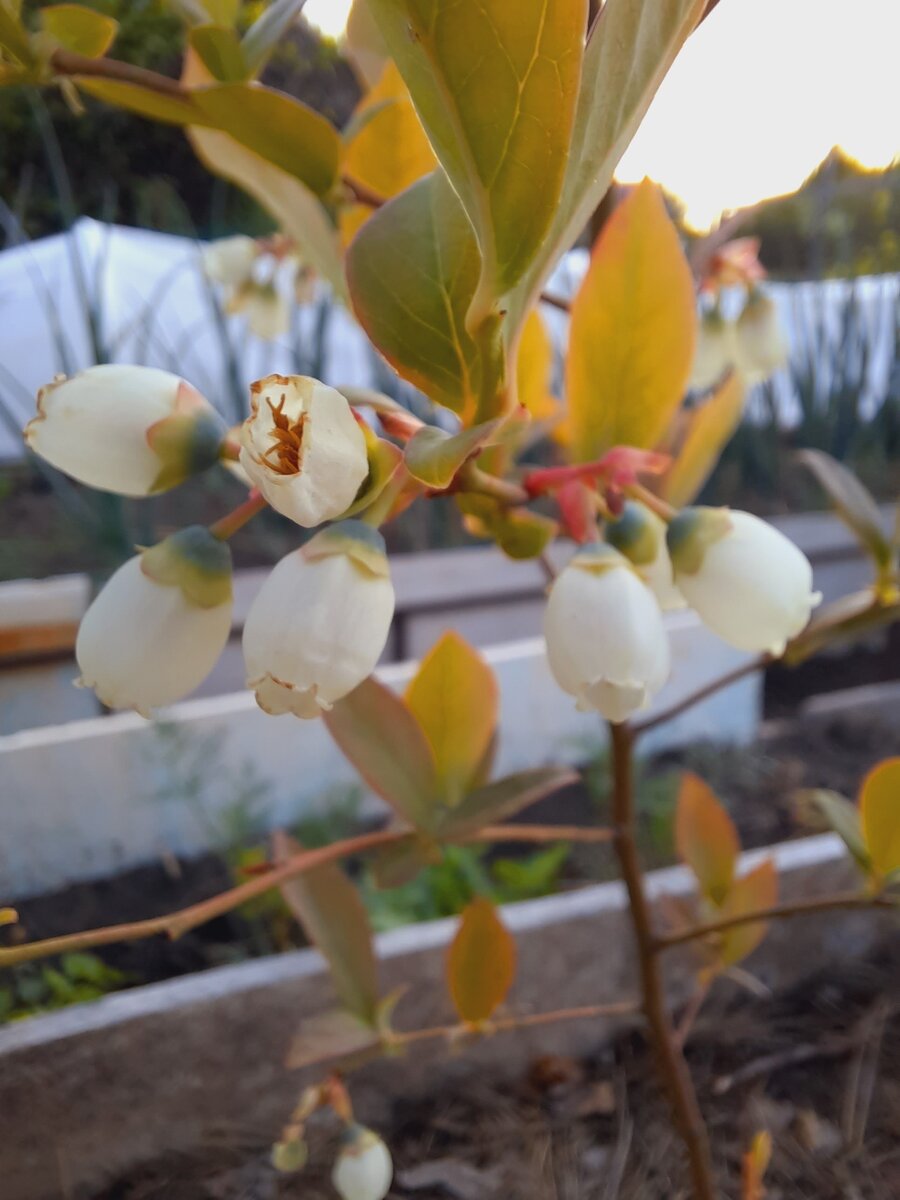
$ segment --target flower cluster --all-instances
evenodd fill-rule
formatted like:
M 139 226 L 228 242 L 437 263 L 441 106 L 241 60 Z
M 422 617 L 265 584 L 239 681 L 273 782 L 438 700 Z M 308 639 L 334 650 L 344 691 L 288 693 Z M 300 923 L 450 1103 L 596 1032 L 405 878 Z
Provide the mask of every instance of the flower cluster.
M 252 603 L 244 625 L 243 646 L 248 682 L 265 712 L 314 718 L 362 682 L 376 665 L 388 637 L 395 602 L 384 542 L 378 530 L 356 520 L 341 520 L 369 476 L 367 440 L 345 397 L 307 377 L 270 376 L 251 387 L 251 413 L 240 431 L 240 462 L 257 494 L 301 527 L 327 526 L 277 564 Z M 82 681 L 110 708 L 131 708 L 146 715 L 189 694 L 208 676 L 226 645 L 232 629 L 232 565 L 226 530 L 193 525 L 138 553 L 114 574 L 84 615 L 75 648 Z M 24 433 L 32 449 L 62 471 L 92 487 L 139 497 L 172 487 L 228 455 L 226 426 L 210 404 L 183 380 L 152 368 L 105 366 L 55 381 L 38 394 L 38 413 Z
M 812 567 L 799 549 L 771 525 L 745 512 L 697 507 L 685 509 L 668 524 L 643 504 L 628 500 L 621 517 L 607 528 L 607 540 L 583 546 L 553 583 L 546 611 L 545 628 L 549 664 L 559 686 L 575 697 L 580 708 L 596 710 L 612 722 L 622 722 L 649 703 L 668 678 L 671 661 L 661 611 L 690 605 L 708 628 L 735 647 L 748 652 L 781 655 L 788 641 L 802 631 L 820 597 L 812 588 Z

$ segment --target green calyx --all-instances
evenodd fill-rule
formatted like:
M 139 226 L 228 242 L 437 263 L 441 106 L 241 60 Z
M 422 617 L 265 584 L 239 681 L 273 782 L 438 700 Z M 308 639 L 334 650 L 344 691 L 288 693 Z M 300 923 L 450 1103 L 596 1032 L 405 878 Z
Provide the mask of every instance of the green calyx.
M 384 538 L 377 529 L 360 520 L 350 519 L 332 524 L 314 536 L 302 549 L 302 553 L 308 560 L 313 561 L 339 554 L 347 555 L 360 569 L 373 576 L 386 577 L 390 574 Z
M 694 575 L 701 569 L 707 550 L 731 531 L 732 525 L 728 508 L 692 507 L 681 511 L 668 526 L 666 537 L 669 554 L 676 573 Z
M 616 548 L 605 542 L 598 541 L 581 546 L 568 565 L 596 574 L 602 574 L 609 570 L 624 567 L 630 570 L 632 565 Z
M 206 406 L 188 411 L 177 411 L 155 424 L 147 433 L 148 444 L 160 460 L 161 467 L 152 489 L 154 493 L 169 490 L 187 479 L 208 469 L 218 461 L 227 430 L 224 420 L 214 409 Z
M 647 509 L 637 501 L 627 500 L 621 516 L 607 526 L 606 535 L 607 541 L 611 544 L 636 566 L 648 565 L 654 562 L 659 550 L 660 526 Z
M 230 601 L 232 596 L 232 556 L 228 544 L 215 536 L 204 526 L 196 525 L 181 530 L 141 553 L 141 568 L 146 576 L 164 586 L 178 586 L 190 604 L 200 608 L 213 608 Z

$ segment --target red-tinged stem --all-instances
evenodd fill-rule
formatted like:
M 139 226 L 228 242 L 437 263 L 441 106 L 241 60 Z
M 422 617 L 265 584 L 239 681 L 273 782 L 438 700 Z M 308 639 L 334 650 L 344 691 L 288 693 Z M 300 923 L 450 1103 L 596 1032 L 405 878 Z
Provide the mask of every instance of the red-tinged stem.
M 748 676 L 764 668 L 775 660 L 768 653 L 748 661 L 706 684 L 669 707 L 640 722 L 634 723 L 631 727 L 631 737 L 636 738 L 674 719 L 704 700 Z
M 644 1013 L 651 1030 L 656 1050 L 656 1064 L 669 1097 L 676 1123 L 687 1153 L 695 1200 L 716 1200 L 708 1135 L 690 1075 L 668 1015 L 664 986 L 636 842 L 633 779 L 633 746 L 631 734 L 626 725 L 610 724 L 613 768 L 613 809 L 616 851 L 629 900 L 629 908 L 636 944 Z
M 252 489 L 246 500 L 232 511 L 221 518 L 209 527 L 211 533 L 216 537 L 222 540 L 227 540 L 242 528 L 255 516 L 267 506 L 267 502 L 257 489 Z

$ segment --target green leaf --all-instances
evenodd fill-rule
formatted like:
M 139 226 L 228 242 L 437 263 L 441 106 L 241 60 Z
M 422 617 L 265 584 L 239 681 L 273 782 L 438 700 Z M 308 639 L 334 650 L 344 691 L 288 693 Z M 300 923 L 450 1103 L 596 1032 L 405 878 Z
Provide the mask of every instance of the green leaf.
M 370 339 L 400 375 L 434 400 L 471 421 L 483 399 L 485 407 L 498 391 L 503 369 L 499 337 L 480 347 L 466 330 L 466 316 L 479 278 L 480 259 L 470 224 L 443 172 L 436 172 L 424 178 L 377 210 L 359 232 L 347 251 L 347 276 L 355 313 Z
M 117 21 L 101 13 L 77 4 L 59 4 L 40 9 L 40 18 L 43 29 L 65 49 L 90 58 L 101 58 L 112 45 L 119 27 Z
M 444 489 L 450 486 L 461 467 L 490 441 L 491 436 L 501 423 L 499 419 L 470 427 L 456 434 L 450 434 L 438 427 L 427 426 L 417 432 L 407 445 L 404 456 L 407 469 L 414 478 L 434 489 Z
M 442 861 L 442 853 L 440 847 L 431 839 L 412 832 L 408 837 L 402 839 L 392 845 L 381 847 L 370 859 L 372 873 L 376 886 L 380 889 L 392 889 L 406 885 L 416 878 L 424 868 L 438 864 Z
M 0 0 L 0 48 L 7 52 L 19 63 L 25 66 L 33 64 L 34 56 L 32 51 L 27 30 L 22 23 L 18 6 L 9 0 Z
M 498 688 L 494 674 L 481 655 L 453 630 L 446 632 L 423 659 L 406 692 L 406 704 L 422 730 L 432 751 L 445 800 L 451 807 L 457 806 L 470 789 L 493 739 L 498 714 Z
M 653 450 L 667 432 L 686 392 L 693 356 L 697 322 L 693 278 L 675 228 L 658 187 L 645 178 L 613 212 L 594 247 L 590 268 L 573 303 L 567 369 L 567 400 L 573 452 L 577 461 L 593 460 L 618 444 Z
M 111 79 L 101 79 L 90 76 L 74 76 L 73 81 L 80 90 L 108 103 L 152 120 L 180 125 L 201 124 L 211 124 L 189 95 L 162 92 L 129 82 Z
M 239 82 L 247 79 L 250 73 L 244 58 L 240 41 L 233 29 L 214 25 L 204 25 L 191 30 L 189 36 L 190 44 L 214 79 L 224 82 Z
M 577 773 L 565 767 L 544 767 L 516 773 L 478 788 L 470 792 L 456 808 L 442 810 L 434 834 L 444 841 L 462 840 L 476 834 L 485 826 L 500 822 L 553 793 L 578 781 Z
M 811 471 L 828 496 L 839 515 L 857 536 L 861 544 L 870 554 L 879 568 L 889 567 L 894 558 L 890 540 L 883 528 L 879 509 L 871 494 L 853 473 L 832 457 L 821 451 L 810 449 L 797 452 L 797 460 Z
M 814 789 L 804 795 L 804 799 L 817 807 L 830 828 L 839 835 L 854 859 L 864 872 L 869 873 L 872 868 L 871 858 L 867 849 L 861 826 L 859 811 L 855 805 L 838 793 L 827 789 Z
M 450 947 L 447 962 L 448 983 L 455 1008 L 464 1022 L 475 1025 L 485 1022 L 504 1000 L 515 978 L 516 960 L 516 947 L 495 906 L 486 897 L 476 897 L 463 912 L 457 933 Z
M 203 0 L 203 6 L 208 13 L 213 24 L 230 29 L 234 27 L 240 14 L 241 0 Z
M 549 273 L 564 252 L 574 244 L 610 186 L 618 162 L 633 137 L 670 65 L 705 11 L 707 0 L 668 0 L 651 4 L 645 0 L 607 0 L 594 26 L 586 49 L 566 175 L 555 217 L 528 272 L 516 290 L 509 316 L 515 328 L 535 301 Z
M 245 34 L 242 43 L 243 56 L 252 75 L 258 74 L 287 31 L 295 21 L 303 6 L 305 0 L 275 0 L 267 5 L 259 17 Z
M 481 315 L 521 278 L 548 230 L 561 193 L 575 111 L 587 19 L 587 0 L 458 0 L 449 6 L 444 0 L 368 0 L 370 8 L 407 85 L 430 140 L 475 229 L 484 264 L 478 306 Z
M 280 92 L 257 85 L 224 84 L 196 90 L 193 94 L 196 104 L 208 119 L 205 123 L 225 131 L 236 140 L 303 183 L 316 194 L 325 195 L 331 190 L 337 178 L 341 139 L 331 124 L 307 106 Z
M 326 863 L 281 884 L 279 889 L 286 903 L 308 936 L 328 961 L 337 994 L 347 1010 L 365 1024 L 375 1026 L 379 1001 L 377 967 L 366 909 L 356 889 L 337 863 Z M 304 851 L 301 844 L 281 831 L 273 835 L 274 862 L 279 864 Z
M 439 788 L 433 754 L 421 729 L 403 701 L 374 677 L 370 677 L 335 705 L 323 718 L 334 740 L 368 785 L 390 805 L 402 818 L 418 829 L 428 833 L 434 825 Z

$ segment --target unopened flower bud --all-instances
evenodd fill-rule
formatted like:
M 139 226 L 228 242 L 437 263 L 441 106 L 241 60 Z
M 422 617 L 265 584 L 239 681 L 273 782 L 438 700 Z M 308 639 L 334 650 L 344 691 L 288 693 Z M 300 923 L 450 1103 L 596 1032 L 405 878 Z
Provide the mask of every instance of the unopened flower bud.
M 705 390 L 712 387 L 726 372 L 734 367 L 737 359 L 737 349 L 734 323 L 726 319 L 717 307 L 704 312 L 700 320 L 690 383 L 692 389 Z
M 355 1125 L 349 1128 L 333 1169 L 332 1182 L 342 1200 L 383 1200 L 389 1191 L 393 1175 L 393 1166 L 390 1152 L 382 1139 L 370 1129 Z
M 769 378 L 773 373 L 787 365 L 789 357 L 788 345 L 779 320 L 777 309 L 772 299 L 761 290 L 755 289 L 750 295 L 736 325 L 736 339 L 737 361 L 741 371 L 749 383 L 757 383 Z
M 802 631 L 821 595 L 812 590 L 812 567 L 798 547 L 771 525 L 750 514 L 733 510 L 696 507 L 683 510 L 669 526 L 668 544 L 677 586 L 702 620 L 718 636 L 741 650 L 781 655 L 788 641 Z
M 259 255 L 259 245 L 253 238 L 243 235 L 236 235 L 213 241 L 206 246 L 203 252 L 203 266 L 210 279 L 227 287 L 238 287 L 251 277 L 254 265 Z
M 394 610 L 394 594 L 382 537 L 376 530 L 357 521 L 344 521 L 321 532 L 305 546 L 282 559 L 267 578 L 250 608 L 244 627 L 243 646 L 248 686 L 255 691 L 258 705 L 273 716 L 290 712 L 302 718 L 315 718 L 369 677 L 385 646 Z
M 111 708 L 131 708 L 148 717 L 155 707 L 171 704 L 191 692 L 209 674 L 227 643 L 232 623 L 232 584 L 230 548 L 200 525 L 183 529 L 125 563 L 113 575 L 89 607 L 81 623 L 76 642 L 76 656 L 82 675 L 80 683 L 93 689 L 103 703 Z
M 272 1148 L 271 1161 L 275 1170 L 281 1173 L 290 1174 L 301 1171 L 306 1165 L 308 1158 L 308 1148 L 306 1142 L 298 1137 L 276 1143 Z
M 549 665 L 560 688 L 576 697 L 579 710 L 596 709 L 610 721 L 621 722 L 646 705 L 667 679 L 670 667 L 668 643 L 657 601 L 624 556 L 607 544 L 599 543 L 583 547 L 556 579 L 550 591 L 544 623 Z
M 240 463 L 272 508 L 304 527 L 312 527 L 340 516 L 351 506 L 369 471 L 365 438 L 344 395 L 309 377 L 272 375 L 251 386 L 251 414 L 242 427 Z
M 24 428 L 25 441 L 36 454 L 73 478 L 95 488 L 128 496 L 144 496 L 169 489 L 216 463 L 226 431 L 222 418 L 193 387 L 177 376 L 155 368 L 101 364 L 69 378 L 62 376 L 40 390 L 37 397 L 37 416 Z
M 606 540 L 628 559 L 643 581 L 650 587 L 663 611 L 669 611 L 686 607 L 686 602 L 674 583 L 674 576 L 666 541 L 666 523 L 647 506 L 636 501 L 628 500 L 620 517 L 607 527 Z

